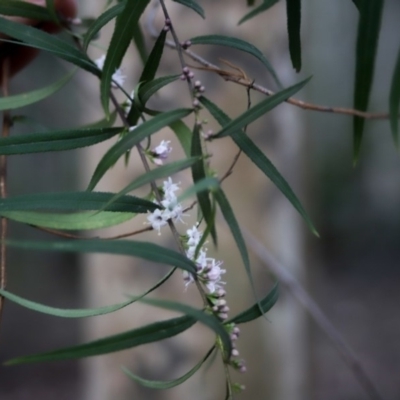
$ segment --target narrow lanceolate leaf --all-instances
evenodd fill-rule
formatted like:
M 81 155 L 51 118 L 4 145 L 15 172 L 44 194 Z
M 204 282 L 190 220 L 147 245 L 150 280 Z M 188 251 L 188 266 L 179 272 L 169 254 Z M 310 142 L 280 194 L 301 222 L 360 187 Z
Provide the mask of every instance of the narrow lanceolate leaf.
M 116 120 L 117 116 L 117 112 L 115 111 L 113 112 L 112 112 L 110 117 L 109 119 L 105 118 L 101 118 L 103 119 L 97 121 L 83 126 L 82 128 L 105 128 L 109 128 L 113 126 Z
M 268 295 L 260 301 L 260 304 L 254 304 L 253 306 L 239 314 L 227 322 L 230 323 L 235 323 L 237 324 L 249 322 L 261 316 L 270 310 L 275 304 L 278 299 L 279 295 L 278 288 L 278 284 L 275 285 Z M 263 312 L 261 314 L 260 306 Z
M 101 72 L 97 67 L 87 56 L 73 45 L 66 41 L 35 28 L 8 20 L 4 18 L 0 17 L 0 32 L 12 38 L 18 39 L 28 46 L 46 51 L 71 63 L 97 76 L 101 76 Z
M 359 11 L 360 7 L 360 2 L 363 0 L 352 0 L 354 4 L 357 8 Z
M 64 131 L 57 131 L 42 133 L 34 133 L 26 135 L 15 135 L 4 138 L 0 138 L 0 155 L 24 154 L 53 151 L 61 151 L 75 149 L 93 145 L 109 139 L 122 131 L 124 127 L 116 127 L 114 128 L 105 128 L 79 129 Z
M 170 129 L 174 132 L 185 153 L 186 157 L 190 157 L 191 149 L 191 142 L 192 132 L 189 128 L 183 121 L 179 120 L 179 121 L 174 122 L 169 125 Z
M 198 364 L 197 364 L 189 371 L 185 374 L 179 378 L 173 380 L 167 381 L 162 381 L 150 380 L 142 378 L 137 375 L 133 374 L 131 371 L 124 367 L 122 367 L 123 372 L 129 377 L 138 383 L 145 387 L 153 389 L 159 389 L 163 390 L 172 388 L 181 384 L 187 380 L 196 373 L 207 360 L 214 351 L 215 347 L 213 346 Z
M 72 71 L 59 80 L 43 88 L 32 91 L 18 95 L 0 98 L 0 111 L 4 110 L 8 110 L 15 109 L 30 105 L 45 99 L 55 93 L 63 87 L 71 78 L 76 71 Z
M 83 45 L 84 50 L 86 51 L 90 43 L 97 35 L 100 30 L 109 22 L 116 17 L 123 11 L 125 4 L 121 3 L 114 6 L 106 11 L 102 14 L 92 23 L 87 31 L 84 36 Z
M 201 16 L 204 20 L 205 18 L 205 14 L 203 9 L 196 1 L 192 0 L 172 0 L 183 5 L 191 9 Z
M 170 76 L 166 76 L 155 79 L 144 84 L 139 87 L 138 94 L 141 105 L 144 106 L 151 97 L 159 90 L 169 84 L 179 79 L 180 75 L 172 75 Z
M 107 211 L 95 213 L 91 212 L 77 212 L 65 214 L 66 213 L 54 213 L 27 211 L 5 211 L 0 213 L 0 215 L 8 219 L 18 222 L 41 227 L 59 230 L 85 230 L 102 229 L 121 224 L 122 223 L 128 221 L 137 215 L 133 213 L 107 212 Z
M 92 192 L 60 192 L 58 193 L 46 193 L 23 195 L 5 198 L 0 198 L 0 212 L 17 211 L 31 211 L 35 210 L 50 211 L 100 210 L 104 208 L 104 211 L 128 213 L 145 213 L 148 211 L 153 211 L 159 206 L 148 200 L 139 198 L 132 196 L 122 196 L 118 200 L 107 206 L 106 205 L 114 195 L 114 193 Z
M 287 182 L 267 157 L 242 130 L 232 130 L 231 136 L 234 141 L 257 167 L 271 180 L 305 220 L 311 231 L 317 236 L 319 236 L 311 220 L 291 188 Z M 211 114 L 221 126 L 229 126 L 231 122 L 230 118 L 212 102 L 202 96 L 200 100 L 205 107 L 209 110 Z
M 231 135 L 237 131 L 242 129 L 274 108 L 292 96 L 305 86 L 305 84 L 312 78 L 309 78 L 301 82 L 279 92 L 270 97 L 268 97 L 253 107 L 249 109 L 242 114 L 238 117 L 227 124 L 223 125 L 223 128 L 216 134 L 211 138 L 219 138 Z
M 44 7 L 38 6 L 37 5 L 15 0 L 1 0 L 0 5 L 0 15 L 16 16 L 21 17 L 43 21 L 51 21 L 52 17 L 48 10 Z
M 354 108 L 361 111 L 367 111 L 374 72 L 376 53 L 380 29 L 383 6 L 383 0 L 369 0 L 359 2 L 359 8 L 360 14 L 358 26 L 356 53 L 356 67 L 355 78 L 354 101 Z M 360 151 L 363 134 L 364 124 L 364 119 L 360 117 L 354 117 L 353 121 L 354 139 L 354 162 L 356 163 L 358 159 Z
M 163 113 L 156 116 L 152 119 L 136 127 L 133 131 L 129 132 L 118 142 L 112 147 L 109 150 L 103 157 L 96 168 L 89 185 L 88 190 L 92 190 L 107 171 L 111 167 L 115 164 L 120 157 L 133 147 L 140 143 L 142 140 L 166 126 L 190 114 L 193 111 L 190 109 L 179 109 Z
M 178 202 L 180 202 L 186 199 L 187 198 L 197 194 L 198 193 L 205 191 L 209 192 L 219 188 L 220 186 L 219 180 L 213 177 L 208 177 L 198 181 L 183 192 L 178 198 Z
M 139 300 L 159 287 L 170 278 L 176 269 L 177 268 L 173 268 L 152 287 L 139 296 L 124 302 L 109 306 L 90 309 L 66 309 L 56 308 L 45 305 L 28 300 L 0 288 L 0 294 L 9 300 L 21 306 L 34 311 L 52 316 L 64 318 L 85 318 L 112 313 L 121 309 Z
M 155 181 L 158 179 L 170 176 L 193 165 L 199 158 L 192 157 L 191 158 L 185 159 L 167 164 L 154 169 L 140 176 L 111 198 L 105 207 L 109 205 L 113 202 L 117 200 L 122 196 L 144 185 Z
M 54 0 L 46 0 L 46 7 L 52 18 L 52 20 L 56 22 L 57 23 L 59 23 L 59 20 L 54 2 Z
M 64 309 L 52 307 L 35 302 L 29 300 L 16 295 L 0 288 L 0 294 L 7 299 L 21 306 L 34 311 L 45 314 L 58 317 L 65 318 L 84 318 L 108 314 L 119 310 L 131 304 L 136 300 L 133 299 L 120 303 L 114 305 L 91 309 Z
M 289 43 L 289 50 L 292 63 L 294 69 L 298 72 L 301 70 L 301 63 L 302 65 L 301 56 L 301 0 L 286 0 L 287 18 L 287 23 Z
M 40 354 L 15 358 L 5 363 L 7 365 L 12 365 L 38 362 L 51 361 L 81 358 L 111 353 L 136 347 L 142 345 L 163 340 L 174 336 L 190 328 L 196 321 L 196 319 L 185 316 L 183 317 L 175 318 L 160 322 L 155 323 L 119 334 L 84 344 Z
M 148 58 L 138 82 L 148 82 L 153 80 L 155 76 L 159 66 L 164 49 L 167 32 L 166 30 L 162 29 L 158 37 Z
M 264 0 L 260 5 L 250 12 L 243 17 L 242 17 L 238 23 L 239 25 L 250 19 L 267 10 L 277 3 L 280 0 Z
M 399 48 L 397 60 L 395 67 L 391 84 L 391 88 L 389 100 L 390 120 L 391 127 L 394 140 L 398 147 L 398 123 L 400 111 L 400 48 Z
M 219 206 L 223 216 L 231 231 L 231 232 L 241 256 L 245 269 L 247 275 L 254 295 L 258 303 L 259 303 L 255 287 L 253 278 L 250 267 L 250 262 L 248 253 L 247 248 L 238 223 L 235 216 L 232 208 L 224 192 L 220 189 L 214 191 L 213 195 L 217 202 Z M 258 305 L 261 307 L 261 304 Z
M 232 343 L 229 335 L 223 324 L 213 315 L 203 310 L 197 309 L 182 303 L 166 300 L 153 299 L 147 298 L 143 298 L 140 302 L 157 307 L 175 311 L 183 313 L 187 316 L 194 318 L 198 321 L 205 325 L 216 333 L 219 337 L 223 345 L 225 355 L 225 359 L 229 359 L 231 354 L 232 347 Z
M 119 67 L 130 43 L 132 39 L 133 33 L 132 27 L 138 24 L 140 18 L 150 0 L 138 0 L 134 1 L 127 1 L 123 10 L 116 20 L 115 27 L 107 53 L 102 72 L 102 76 L 100 89 L 101 95 L 101 101 L 107 116 L 109 112 L 109 98 L 112 76 Z
M 144 66 L 148 57 L 143 33 L 140 24 L 138 23 L 137 25 L 133 27 L 133 32 L 132 36 L 139 55 Z
M 200 127 L 196 124 L 193 130 L 191 152 L 192 157 L 196 157 L 200 158 L 192 167 L 192 173 L 193 181 L 195 184 L 200 181 L 207 177 L 205 166 L 203 158 L 203 153 L 200 134 Z M 217 239 L 214 223 L 214 215 L 208 191 L 197 192 L 197 198 L 201 212 L 205 220 L 210 233 L 211 233 L 214 242 L 216 245 Z
M 221 35 L 207 35 L 205 36 L 200 36 L 193 38 L 190 40 L 193 45 L 200 44 L 204 45 L 209 44 L 225 46 L 233 48 L 250 54 L 262 62 L 269 71 L 280 88 L 282 86 L 277 75 L 275 71 L 269 62 L 259 49 L 253 45 L 243 40 L 232 37 L 225 36 Z
M 130 256 L 140 258 L 157 263 L 174 266 L 192 273 L 196 273 L 196 267 L 194 263 L 186 257 L 175 251 L 152 243 L 126 240 L 114 241 L 96 240 L 45 241 L 7 241 L 8 245 L 13 247 L 36 250 L 71 252 L 94 253 L 101 253 Z

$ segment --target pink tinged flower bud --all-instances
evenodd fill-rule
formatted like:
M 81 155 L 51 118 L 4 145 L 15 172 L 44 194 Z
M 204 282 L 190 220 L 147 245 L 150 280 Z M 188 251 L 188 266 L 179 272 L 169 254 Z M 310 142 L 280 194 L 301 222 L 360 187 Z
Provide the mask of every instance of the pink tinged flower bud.
M 228 313 L 230 310 L 231 309 L 227 306 L 221 306 L 220 311 L 224 313 Z
M 244 373 L 248 370 L 247 369 L 245 365 L 241 365 L 239 368 L 239 372 Z M 243 386 L 242 391 L 244 388 Z
M 230 335 L 231 341 L 236 341 L 238 338 L 238 336 L 233 333 Z
M 195 99 L 193 101 L 193 107 L 195 107 L 196 108 L 200 106 L 200 104 L 199 100 Z
M 212 308 L 213 312 L 218 312 L 219 311 L 219 307 L 217 306 L 213 306 Z
M 224 321 L 228 319 L 228 314 L 224 313 L 219 313 L 218 316 L 222 321 Z
M 194 78 L 194 74 L 191 70 L 188 74 L 188 76 L 191 80 L 192 79 Z
M 225 299 L 220 299 L 218 300 L 217 300 L 216 304 L 219 306 L 225 306 L 227 303 Z
M 182 71 L 185 76 L 186 76 L 191 72 L 189 68 L 188 67 L 184 67 Z
M 219 297 L 220 298 L 224 297 L 226 295 L 226 291 L 222 288 L 220 288 L 216 291 L 215 295 Z
M 201 86 L 201 82 L 202 81 L 199 80 L 195 81 L 194 86 L 196 89 L 200 88 Z
M 183 74 L 181 75 L 180 76 L 180 80 L 185 81 L 187 79 L 185 75 Z
M 239 351 L 236 349 L 232 349 L 231 355 L 232 357 L 236 357 L 239 356 Z
M 238 337 L 240 333 L 240 328 L 238 326 L 234 326 L 233 331 L 232 329 L 232 333 L 236 334 Z

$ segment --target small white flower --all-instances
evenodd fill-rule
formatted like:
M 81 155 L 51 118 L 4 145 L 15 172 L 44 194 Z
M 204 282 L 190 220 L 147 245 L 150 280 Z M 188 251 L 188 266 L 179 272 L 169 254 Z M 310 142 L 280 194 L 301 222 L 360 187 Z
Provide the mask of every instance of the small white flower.
M 112 82 L 112 87 L 116 88 L 123 85 L 126 77 L 125 74 L 124 76 L 121 69 L 117 69 L 113 75 L 112 76 L 112 80 L 116 82 L 117 83 Z M 101 70 L 103 69 L 106 57 L 104 54 L 102 56 L 95 60 L 94 61 L 97 67 Z
M 198 230 L 197 226 L 195 224 L 192 228 L 187 230 L 186 233 L 188 237 L 188 242 L 186 243 L 190 246 L 194 246 L 196 247 L 199 243 L 201 239 L 202 235 L 202 232 Z
M 189 286 L 192 282 L 193 284 L 195 280 L 193 274 L 192 274 L 187 271 L 183 271 L 183 278 L 185 283 L 185 287 Z
M 152 151 L 153 155 L 153 162 L 157 165 L 163 165 L 164 159 L 165 161 L 168 157 L 169 153 L 172 151 L 172 147 L 170 145 L 170 141 L 168 141 L 162 140 L 159 145 L 155 147 Z
M 165 199 L 167 199 L 171 201 L 175 200 L 176 198 L 175 192 L 179 190 L 180 189 L 178 185 L 178 184 L 173 183 L 173 182 L 170 176 L 168 179 L 168 180 L 163 182 L 163 187 L 164 195 Z
M 150 213 L 147 217 L 147 219 L 153 228 L 153 229 L 157 230 L 159 235 L 161 234 L 160 229 L 167 224 L 167 220 L 165 219 L 164 210 L 158 209 L 157 209 Z

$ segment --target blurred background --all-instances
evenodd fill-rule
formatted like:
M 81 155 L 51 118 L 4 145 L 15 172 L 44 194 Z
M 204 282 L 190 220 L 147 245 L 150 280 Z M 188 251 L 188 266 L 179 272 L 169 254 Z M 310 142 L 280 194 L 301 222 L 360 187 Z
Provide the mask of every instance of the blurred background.
M 400 225 L 400 160 L 392 141 L 388 121 L 367 121 L 360 163 L 355 169 L 352 164 L 352 117 L 302 110 L 283 104 L 250 126 L 248 134 L 265 152 L 288 181 L 302 201 L 320 233 L 320 240 L 312 236 L 301 219 L 275 187 L 243 155 L 224 187 L 242 226 L 254 234 L 269 250 L 307 289 L 358 356 L 363 366 L 385 399 L 398 399 L 400 395 L 399 287 Z M 216 33 L 241 37 L 255 44 L 268 57 L 286 87 L 313 74 L 313 79 L 298 95 L 299 99 L 312 103 L 352 108 L 357 11 L 352 2 L 304 1 L 302 33 L 304 67 L 299 77 L 292 71 L 287 48 L 285 4 L 281 1 L 267 12 L 238 27 L 236 22 L 248 11 L 244 1 L 200 1 L 206 12 L 206 22 L 176 3 L 168 3 L 180 39 L 185 40 L 196 35 Z M 121 400 L 134 398 L 159 399 L 223 399 L 224 384 L 220 365 L 196 375 L 180 387 L 166 392 L 156 392 L 140 388 L 120 371 L 120 364 L 149 379 L 172 379 L 182 375 L 200 359 L 212 342 L 212 335 L 200 326 L 174 338 L 110 356 L 97 357 L 84 362 L 75 361 L 0 368 L 0 400 L 44 399 Z M 327 337 L 283 286 L 278 304 L 267 314 L 268 321 L 261 319 L 243 326 L 238 346 L 249 372 L 233 377 L 248 388 L 240 397 L 251 399 L 293 400 L 301 399 L 348 400 L 368 399 L 367 394 Z M 158 267 L 136 260 L 101 255 L 85 256 L 19 251 L 9 249 L 8 289 L 27 298 L 57 307 L 97 307 L 121 301 L 127 293 L 139 294 L 163 276 Z M 158 310 L 136 305 L 111 315 L 83 321 L 58 319 L 37 314 L 6 302 L 0 337 L 0 360 L 77 344 L 133 328 L 171 315 Z M 84 190 L 96 165 L 110 142 L 92 148 L 58 153 L 9 157 L 9 195 L 52 191 Z M 39 132 L 49 129 L 76 127 L 102 118 L 96 79 L 80 71 L 61 92 L 37 104 L 13 112 L 26 118 L 13 128 L 12 134 Z M 386 0 L 370 111 L 387 111 L 390 82 L 400 39 L 400 3 L 395 0 Z M 229 232 L 222 222 L 219 227 L 221 245 L 215 255 L 227 268 L 228 299 L 233 315 L 254 302 L 245 274 Z M 53 82 L 72 67 L 43 53 L 32 65 L 12 80 L 11 94 L 21 93 Z M 246 90 L 211 73 L 194 71 L 206 87 L 206 94 L 233 118 L 244 111 L 247 103 Z M 223 68 L 221 57 L 242 68 L 261 85 L 276 91 L 276 86 L 261 65 L 251 57 L 226 48 L 199 46 L 192 49 Z M 143 171 L 132 155 L 128 169 L 120 162 L 100 184 L 97 190 L 117 190 Z M 191 287 L 186 293 L 181 277 L 178 273 L 169 284 L 155 293 L 159 298 L 172 298 L 199 305 L 196 293 Z M 165 109 L 187 104 L 187 89 L 181 81 L 161 91 L 154 104 Z M 212 143 L 213 165 L 221 177 L 237 151 L 229 138 Z M 253 270 L 259 295 L 265 295 L 272 287 L 273 279 L 266 264 L 251 252 Z M 123 62 L 127 92 L 133 89 L 140 74 L 140 61 L 133 47 Z M 9 237 L 21 239 L 52 239 L 49 235 L 35 229 L 11 223 Z M 180 73 L 176 53 L 166 48 L 160 74 Z M 88 0 L 80 3 L 80 18 L 96 17 L 106 2 Z M 90 57 L 98 58 L 107 46 L 112 29 L 110 24 L 90 51 Z M 142 226 L 142 220 L 100 233 L 104 236 Z M 172 239 L 164 232 L 160 239 L 150 232 L 138 240 L 158 240 L 172 246 Z M 167 130 L 156 137 L 175 140 Z M 174 142 L 173 158 L 183 156 Z M 252 97 L 253 105 L 264 97 L 255 92 Z M 182 187 L 190 183 L 188 176 L 181 174 Z M 155 24 L 160 30 L 163 19 L 158 15 Z M 217 129 L 210 117 L 210 129 Z M 148 48 L 153 44 L 151 38 L 147 37 Z

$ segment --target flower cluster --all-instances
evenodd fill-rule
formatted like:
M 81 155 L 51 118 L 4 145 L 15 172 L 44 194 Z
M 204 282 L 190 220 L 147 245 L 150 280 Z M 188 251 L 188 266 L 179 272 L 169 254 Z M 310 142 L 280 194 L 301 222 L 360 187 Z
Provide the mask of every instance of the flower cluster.
M 195 262 L 197 269 L 197 277 L 206 287 L 210 295 L 213 295 L 220 292 L 220 297 L 225 296 L 225 291 L 222 286 L 226 284 L 221 279 L 221 275 L 227 271 L 221 268 L 222 262 L 210 257 L 207 257 L 207 249 L 203 247 L 199 249 L 197 257 L 196 256 L 196 250 L 200 242 L 202 236 L 202 232 L 198 230 L 196 225 L 186 231 L 187 237 L 187 249 L 186 251 L 187 257 Z M 194 281 L 193 274 L 188 273 L 183 276 L 186 283 L 186 286 Z M 222 317 L 229 310 L 226 305 L 220 312 Z M 226 319 L 225 317 L 220 319 Z
M 180 189 L 178 184 L 174 183 L 170 176 L 168 180 L 163 182 L 162 192 L 163 194 L 163 198 L 159 204 L 164 208 L 162 209 L 157 209 L 151 213 L 147 217 L 148 223 L 150 223 L 153 229 L 157 230 L 159 234 L 161 233 L 160 229 L 167 224 L 170 219 L 174 220 L 178 220 L 182 222 L 183 212 L 183 208 L 181 203 L 178 203 L 177 198 L 175 192 Z
M 123 86 L 124 82 L 125 82 L 126 76 L 123 74 L 121 69 L 119 67 L 112 76 L 112 87 L 117 88 L 119 87 L 117 86 Z M 105 55 L 103 55 L 94 61 L 97 67 L 101 70 L 103 69 L 105 60 Z
M 162 140 L 159 145 L 152 149 L 150 153 L 151 160 L 152 160 L 154 164 L 159 165 L 163 165 L 164 161 L 168 158 L 168 156 L 172 150 L 172 148 L 170 145 L 170 141 L 168 141 Z

